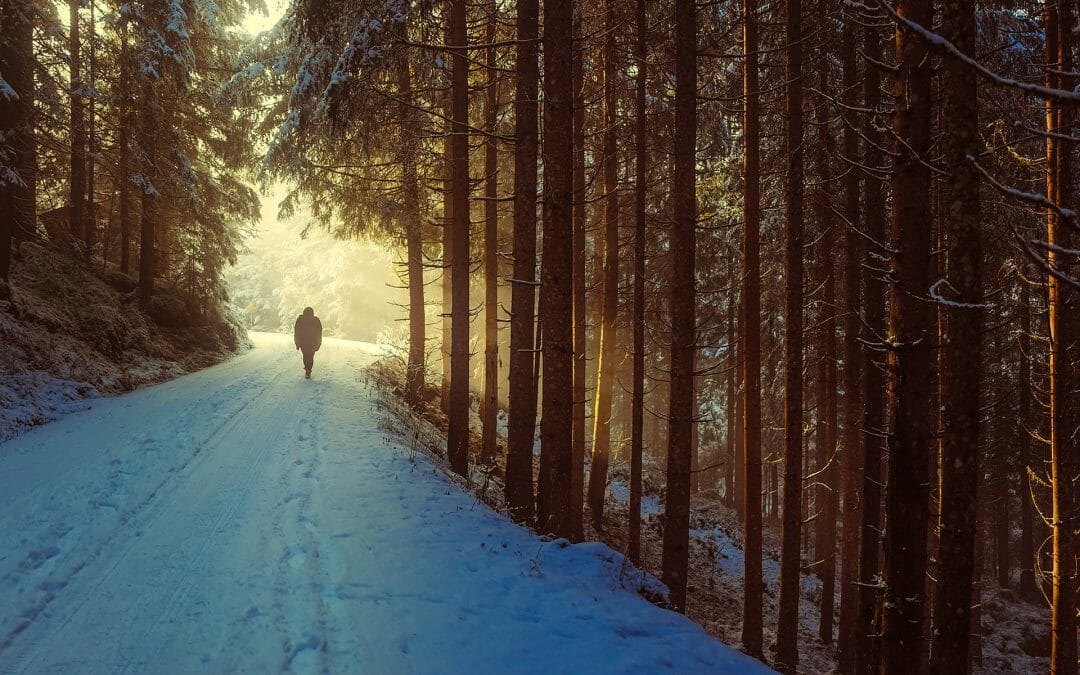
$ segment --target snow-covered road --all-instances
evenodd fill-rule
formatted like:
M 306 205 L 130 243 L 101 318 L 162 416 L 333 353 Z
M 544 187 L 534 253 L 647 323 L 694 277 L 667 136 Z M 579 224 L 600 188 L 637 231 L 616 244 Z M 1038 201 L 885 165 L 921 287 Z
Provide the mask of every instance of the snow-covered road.
M 654 607 L 626 588 L 620 557 L 601 545 L 545 542 L 485 507 L 441 476 L 424 457 L 411 454 L 380 428 L 374 395 L 363 383 L 358 370 L 375 357 L 365 345 L 330 340 L 316 358 L 315 379 L 306 382 L 289 336 L 254 335 L 256 350 L 222 365 L 120 398 L 104 400 L 0 446 L 0 672 L 144 673 L 307 672 L 355 673 L 620 672 L 769 672 L 764 666 L 718 643 L 685 617 Z

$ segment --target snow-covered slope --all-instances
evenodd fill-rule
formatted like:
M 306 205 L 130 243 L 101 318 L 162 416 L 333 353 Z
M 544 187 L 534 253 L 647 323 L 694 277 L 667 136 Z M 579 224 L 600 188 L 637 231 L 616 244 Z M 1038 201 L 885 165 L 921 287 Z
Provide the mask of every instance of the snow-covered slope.
M 119 398 L 96 400 L 87 408 L 0 446 L 0 672 L 160 673 L 225 672 L 473 673 L 478 672 L 769 672 L 763 665 L 718 642 L 685 617 L 656 607 L 631 590 L 641 580 L 619 555 L 603 545 L 544 541 L 482 505 L 443 476 L 426 458 L 403 447 L 380 428 L 376 398 L 359 374 L 375 350 L 360 344 L 329 340 L 316 358 L 315 380 L 303 380 L 299 357 L 285 336 L 255 335 L 257 349 L 230 362 Z
M 134 298 L 135 280 L 115 270 L 104 272 L 39 242 L 24 242 L 13 265 L 9 301 L 7 288 L 0 281 L 0 442 L 66 413 L 84 407 L 87 399 L 129 391 L 146 384 L 159 382 L 217 362 L 237 351 L 246 341 L 239 326 L 227 316 L 210 309 L 194 310 L 179 292 L 159 288 L 144 313 Z

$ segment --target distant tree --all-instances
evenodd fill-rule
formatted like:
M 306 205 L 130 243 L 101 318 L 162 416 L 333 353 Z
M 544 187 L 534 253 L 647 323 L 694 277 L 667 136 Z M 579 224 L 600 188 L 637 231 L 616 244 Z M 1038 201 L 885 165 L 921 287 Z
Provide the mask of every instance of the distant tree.
M 482 414 L 482 438 L 481 457 L 483 462 L 488 464 L 494 461 L 496 452 L 496 415 L 498 404 L 498 285 L 498 164 L 497 141 L 495 136 L 499 108 L 495 45 L 499 14 L 496 3 L 492 2 L 485 7 L 489 14 L 485 38 L 485 64 L 487 68 L 487 80 L 485 84 L 484 115 L 485 132 L 484 145 L 485 154 L 484 167 L 484 219 L 485 335 L 484 380 Z
M 600 346 L 593 420 L 592 449 L 588 490 L 588 501 L 594 521 L 598 524 L 602 522 L 609 466 L 612 413 L 612 398 L 616 368 L 616 354 L 619 279 L 619 201 L 618 156 L 616 103 L 617 69 L 617 22 L 614 0 L 605 0 L 604 11 L 605 40 L 603 53 L 604 109 L 603 163 L 604 193 L 604 230 L 603 295 L 599 342 Z

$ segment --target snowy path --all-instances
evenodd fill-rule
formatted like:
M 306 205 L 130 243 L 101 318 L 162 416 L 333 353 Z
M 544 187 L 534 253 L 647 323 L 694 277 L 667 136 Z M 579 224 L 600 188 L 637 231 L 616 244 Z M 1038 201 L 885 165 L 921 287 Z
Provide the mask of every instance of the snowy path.
M 315 379 L 306 382 L 288 336 L 255 335 L 257 350 L 223 365 L 121 398 L 97 401 L 86 409 L 0 446 L 0 672 L 106 673 L 303 672 L 391 673 L 560 672 L 768 672 L 764 667 L 710 638 L 684 617 L 656 608 L 621 586 L 619 558 L 597 544 L 570 546 L 544 542 L 484 507 L 440 476 L 423 457 L 414 457 L 381 431 L 373 396 L 359 380 L 358 369 L 374 357 L 361 344 L 329 341 L 317 357 Z

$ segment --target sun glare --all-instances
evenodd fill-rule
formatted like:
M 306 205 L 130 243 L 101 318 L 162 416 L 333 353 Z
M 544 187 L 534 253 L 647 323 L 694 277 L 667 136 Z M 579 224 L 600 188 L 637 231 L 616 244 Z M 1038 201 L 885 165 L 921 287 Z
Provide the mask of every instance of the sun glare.
M 257 10 L 249 12 L 242 23 L 242 27 L 251 35 L 256 35 L 273 27 L 282 16 L 287 5 L 279 0 L 269 0 L 266 4 L 267 9 L 266 13 Z
M 286 193 L 284 186 L 277 185 L 261 200 L 262 217 L 256 232 L 246 241 L 247 249 L 225 275 L 233 307 L 249 329 L 267 331 L 289 331 L 296 317 L 305 306 L 312 306 L 321 318 L 327 335 L 370 342 L 392 337 L 393 332 L 404 332 L 404 307 L 409 298 L 396 274 L 396 256 L 385 248 L 372 242 L 338 239 L 312 222 L 312 216 L 304 208 L 288 219 L 277 219 L 278 205 Z

